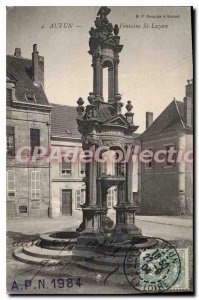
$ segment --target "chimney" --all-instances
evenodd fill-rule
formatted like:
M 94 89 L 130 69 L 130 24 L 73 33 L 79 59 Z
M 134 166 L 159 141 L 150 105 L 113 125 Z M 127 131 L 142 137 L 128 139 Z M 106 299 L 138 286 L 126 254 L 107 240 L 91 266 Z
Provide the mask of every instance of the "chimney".
M 21 49 L 19 48 L 15 48 L 14 56 L 18 57 L 19 59 L 21 56 Z
M 40 83 L 43 87 L 44 89 L 44 58 L 43 56 L 39 56 L 39 79 Z
M 186 97 L 189 97 L 193 99 L 193 79 L 189 80 L 187 80 L 186 91 Z
M 35 44 L 33 45 L 32 62 L 32 75 L 33 81 L 35 85 L 42 85 L 44 89 L 44 57 L 40 56 L 39 57 L 39 52 L 37 50 L 37 44 Z
M 151 125 L 153 122 L 153 113 L 151 112 L 146 112 L 146 130 L 150 125 L 151 127 Z
M 184 120 L 186 124 L 190 127 L 192 127 L 193 122 L 192 111 L 192 98 L 190 97 L 184 97 Z
M 187 125 L 191 127 L 193 126 L 193 80 L 187 80 L 186 91 L 186 95 L 183 100 L 184 100 L 184 120 Z
M 35 85 L 39 85 L 40 81 L 39 83 L 39 54 L 38 56 L 39 52 L 37 50 L 37 44 L 34 44 L 33 46 L 32 61 L 32 75 L 33 81 Z

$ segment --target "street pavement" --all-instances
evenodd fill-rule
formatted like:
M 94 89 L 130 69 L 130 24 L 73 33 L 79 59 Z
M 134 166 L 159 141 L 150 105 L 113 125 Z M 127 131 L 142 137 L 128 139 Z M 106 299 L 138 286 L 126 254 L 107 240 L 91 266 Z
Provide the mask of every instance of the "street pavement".
M 142 233 L 146 236 L 151 236 L 160 237 L 167 240 L 179 240 L 183 239 L 185 240 L 192 241 L 192 217 L 184 217 L 162 216 L 144 216 L 136 215 L 136 226 L 142 229 Z M 76 214 L 78 215 L 73 216 L 54 218 L 30 218 L 32 217 L 10 219 L 7 223 L 7 229 L 8 235 L 15 236 L 23 234 L 28 234 L 39 235 L 43 233 L 54 231 L 75 230 L 82 220 L 81 214 Z M 112 213 L 108 213 L 112 220 L 114 220 L 116 216 Z

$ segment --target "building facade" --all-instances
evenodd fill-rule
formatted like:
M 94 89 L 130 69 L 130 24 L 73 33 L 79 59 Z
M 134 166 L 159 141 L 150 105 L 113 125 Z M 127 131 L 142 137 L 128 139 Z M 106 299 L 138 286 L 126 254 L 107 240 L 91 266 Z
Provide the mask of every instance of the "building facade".
M 140 162 L 139 171 L 139 199 L 140 213 L 150 215 L 191 215 L 193 211 L 193 163 L 188 159 L 192 152 L 193 148 L 193 83 L 191 79 L 186 86 L 186 93 L 183 102 L 174 99 L 159 116 L 153 123 L 153 114 L 150 112 L 146 113 L 146 126 L 147 128 L 143 134 L 139 136 L 142 151 L 149 150 L 153 153 L 150 162 Z M 154 154 L 163 150 L 166 152 L 166 158 L 163 157 L 162 162 L 156 162 L 154 158 Z M 169 151 L 172 149 L 176 150 L 178 157 L 173 157 L 172 162 L 168 159 Z
M 40 56 L 37 50 L 37 45 L 33 45 L 32 59 L 28 59 L 21 57 L 21 49 L 15 48 L 15 55 L 7 55 L 7 89 L 6 100 L 7 126 L 6 130 L 7 142 L 7 211 L 8 217 L 41 216 L 48 216 L 49 212 L 51 197 L 50 186 L 50 164 L 44 160 L 40 159 L 39 152 L 35 161 L 31 159 L 36 147 L 43 145 L 48 149 L 50 146 L 50 115 L 51 107 L 45 94 L 44 89 L 44 58 Z
M 81 204 L 83 204 L 85 200 L 85 184 L 83 181 L 85 174 L 85 166 L 79 162 L 78 156 L 75 160 L 71 153 L 79 152 L 81 148 L 81 139 L 77 128 L 76 119 L 76 112 L 75 107 L 67 106 L 56 104 L 52 104 L 51 134 L 51 149 L 55 154 L 51 161 L 51 173 L 52 195 L 52 208 L 51 217 L 66 216 L 76 215 L 74 214 L 81 212 Z M 68 162 L 64 161 L 64 155 L 68 155 Z M 72 157 L 74 159 L 73 163 Z

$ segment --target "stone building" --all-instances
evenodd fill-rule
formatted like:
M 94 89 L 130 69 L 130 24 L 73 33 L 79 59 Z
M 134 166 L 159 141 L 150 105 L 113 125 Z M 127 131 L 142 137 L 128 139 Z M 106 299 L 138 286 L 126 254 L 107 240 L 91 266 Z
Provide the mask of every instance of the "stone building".
M 139 189 L 139 197 L 140 213 L 150 215 L 177 215 L 192 214 L 193 206 L 193 166 L 191 162 L 186 162 L 185 155 L 193 150 L 193 85 L 192 80 L 188 80 L 188 84 L 186 86 L 186 92 L 183 101 L 178 101 L 174 99 L 157 118 L 153 123 L 153 113 L 149 112 L 146 113 L 146 126 L 147 128 L 144 133 L 139 136 L 142 151 L 147 149 L 151 150 L 153 154 L 160 150 L 166 150 L 166 158 L 162 163 L 157 163 L 154 159 L 155 156 L 151 157 L 151 161 L 146 163 L 140 162 Z M 168 155 L 171 148 L 175 149 L 179 155 L 178 158 L 173 156 L 173 162 L 169 162 Z M 180 153 L 182 153 L 182 158 L 180 157 Z
M 51 186 L 50 181 L 50 164 L 44 160 L 39 158 L 39 152 L 36 161 L 32 160 L 32 155 L 36 146 L 42 145 L 48 149 L 50 146 L 50 116 L 51 106 L 50 106 L 44 90 L 44 59 L 37 50 L 36 43 L 33 47 L 32 59 L 28 59 L 21 57 L 21 49 L 16 48 L 14 55 L 7 55 L 7 89 L 6 100 L 7 128 L 6 132 L 7 138 L 7 213 L 9 217 L 40 216 L 47 216 L 49 213 L 51 194 L 50 190 Z
M 66 151 L 72 159 L 71 153 L 76 149 L 81 150 L 81 138 L 77 128 L 76 117 L 76 111 L 75 107 L 56 104 L 52 104 L 51 135 L 51 150 L 55 151 L 57 148 L 57 152 L 61 153 L 62 157 L 59 161 L 57 154 L 51 161 L 51 171 L 52 193 L 52 217 L 66 216 L 81 212 L 81 207 L 79 206 L 85 202 L 85 183 L 82 181 L 85 175 L 85 166 L 76 159 L 75 162 L 65 162 L 63 158 Z

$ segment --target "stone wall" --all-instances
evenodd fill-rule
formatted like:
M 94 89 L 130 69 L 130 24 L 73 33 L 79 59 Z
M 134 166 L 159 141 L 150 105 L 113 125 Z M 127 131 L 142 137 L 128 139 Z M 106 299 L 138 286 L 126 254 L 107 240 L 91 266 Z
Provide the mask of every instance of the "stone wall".
M 22 163 L 15 159 L 7 157 L 7 170 L 14 170 L 15 184 L 15 197 L 8 197 L 8 191 L 7 194 L 7 211 L 8 217 L 42 216 L 48 216 L 49 210 L 49 204 L 51 200 L 50 183 L 50 164 L 43 159 L 38 160 L 33 163 L 29 161 Z M 11 124 L 14 125 L 15 131 L 15 152 L 22 146 L 30 146 L 30 128 L 36 128 L 40 129 L 40 145 L 44 145 L 47 149 L 49 147 L 50 135 L 50 130 L 49 126 L 50 122 L 50 113 L 45 111 L 40 111 L 21 108 L 7 107 L 7 125 Z M 32 171 L 40 171 L 40 189 L 41 193 L 39 199 L 35 200 L 31 198 L 31 175 Z M 24 206 L 27 207 L 27 212 L 20 212 L 20 208 Z

